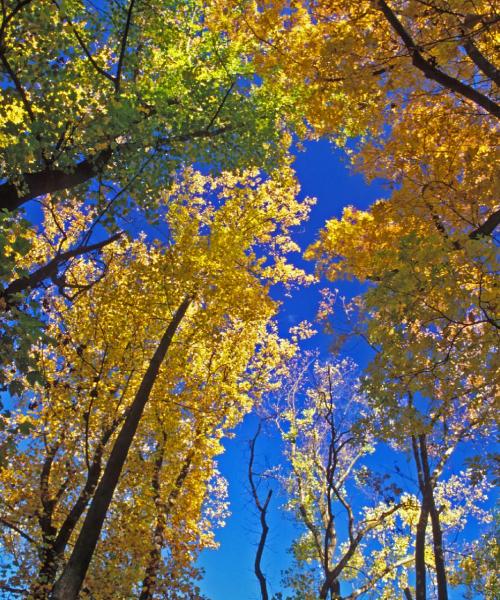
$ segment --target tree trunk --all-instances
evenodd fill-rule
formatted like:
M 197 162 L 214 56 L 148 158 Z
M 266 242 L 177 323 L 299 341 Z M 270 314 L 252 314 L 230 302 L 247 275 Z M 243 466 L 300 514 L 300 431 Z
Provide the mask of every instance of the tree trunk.
M 52 587 L 57 574 L 58 566 L 64 554 L 68 542 L 96 487 L 101 473 L 102 454 L 107 443 L 122 419 L 118 419 L 111 427 L 106 430 L 95 453 L 88 473 L 86 482 L 84 486 L 58 531 L 54 530 L 50 539 L 44 542 L 44 550 L 41 557 L 41 565 L 39 571 L 38 579 L 34 584 L 32 590 L 33 600 L 45 599 Z
M 446 571 L 443 546 L 443 537 L 440 522 L 439 513 L 435 505 L 434 492 L 435 483 L 432 478 L 429 466 L 426 439 L 424 434 L 419 437 L 421 460 L 422 458 L 422 467 L 424 478 L 424 489 L 427 500 L 426 501 L 431 519 L 433 539 L 433 546 L 436 572 L 438 600 L 448 600 Z
M 415 593 L 415 600 L 426 600 L 426 575 L 425 552 L 425 539 L 429 513 L 426 499 L 424 498 L 421 506 L 419 519 L 416 532 L 415 557 L 415 574 L 416 578 Z
M 22 179 L 27 191 L 19 193 L 15 185 L 10 183 L 0 184 L 0 210 L 5 209 L 9 211 L 15 211 L 28 201 L 43 195 L 75 187 L 92 179 L 102 170 L 111 157 L 112 152 L 109 148 L 102 151 L 90 159 L 86 159 L 78 163 L 69 171 L 64 171 L 60 169 L 47 168 L 37 173 L 24 173 Z
M 122 427 L 115 442 L 101 479 L 97 487 L 71 556 L 54 588 L 51 596 L 53 600 L 76 600 L 80 590 L 99 538 L 106 515 L 141 418 L 162 363 L 178 328 L 191 302 L 191 298 L 187 297 L 181 304 L 174 315 L 159 344 L 149 365 Z
M 257 487 L 254 481 L 253 465 L 255 456 L 255 448 L 256 442 L 261 430 L 261 425 L 260 421 L 257 430 L 254 436 L 250 442 L 250 454 L 248 466 L 248 478 L 254 502 L 259 513 L 260 517 L 261 533 L 254 562 L 254 572 L 259 582 L 262 600 L 268 600 L 269 596 L 267 586 L 267 581 L 264 573 L 262 570 L 262 558 L 269 530 L 267 522 L 267 511 L 273 492 L 271 488 L 268 492 L 264 503 L 261 502 L 258 494 Z
M 329 597 L 332 600 L 341 600 L 340 589 L 340 582 L 335 578 L 332 582 L 328 576 L 320 589 L 319 598 L 321 600 L 325 600 Z

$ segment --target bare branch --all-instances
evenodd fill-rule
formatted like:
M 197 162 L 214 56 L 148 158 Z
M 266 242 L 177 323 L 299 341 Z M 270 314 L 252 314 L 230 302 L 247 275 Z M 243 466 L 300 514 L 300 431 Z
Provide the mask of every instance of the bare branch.
M 0 516 L 0 523 L 19 534 L 22 537 L 27 541 L 34 545 L 37 544 L 36 540 L 33 538 L 28 534 L 23 531 L 16 525 L 10 522 L 4 518 Z
M 248 467 L 248 477 L 254 502 L 260 514 L 261 533 L 257 549 L 254 565 L 254 570 L 260 586 L 262 600 L 268 600 L 269 596 L 267 588 L 267 581 L 261 567 L 262 557 L 264 550 L 269 529 L 266 518 L 267 514 L 267 510 L 273 491 L 269 488 L 265 501 L 262 503 L 259 497 L 257 489 L 254 480 L 253 466 L 255 455 L 255 447 L 256 441 L 261 431 L 261 424 L 259 423 L 256 433 L 250 442 L 250 455 Z
M 128 8 L 126 21 L 124 29 L 121 40 L 119 57 L 117 66 L 117 70 L 116 75 L 114 79 L 115 87 L 115 93 L 118 94 L 120 90 L 123 66 L 130 28 L 135 0 L 130 0 L 129 6 Z

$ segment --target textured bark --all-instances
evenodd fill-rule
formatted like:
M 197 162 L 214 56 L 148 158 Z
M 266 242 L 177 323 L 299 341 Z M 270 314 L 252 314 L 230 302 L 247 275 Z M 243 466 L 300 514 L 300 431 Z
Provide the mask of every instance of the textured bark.
M 106 164 L 110 160 L 112 153 L 111 149 L 105 149 L 92 158 L 83 160 L 75 165 L 71 171 L 64 171 L 60 169 L 47 168 L 36 173 L 26 173 L 22 175 L 22 181 L 26 190 L 19 192 L 15 185 L 10 183 L 4 183 L 0 185 L 0 210 L 5 209 L 9 211 L 14 211 L 28 201 L 43 195 L 75 187 L 89 181 L 102 171 Z
M 424 490 L 426 498 L 426 502 L 431 519 L 433 542 L 433 547 L 436 571 L 436 575 L 438 596 L 438 600 L 448 600 L 447 585 L 446 569 L 444 557 L 443 538 L 440 522 L 439 513 L 435 504 L 434 493 L 435 482 L 431 475 L 428 459 L 426 435 L 419 436 L 420 451 L 424 481 Z

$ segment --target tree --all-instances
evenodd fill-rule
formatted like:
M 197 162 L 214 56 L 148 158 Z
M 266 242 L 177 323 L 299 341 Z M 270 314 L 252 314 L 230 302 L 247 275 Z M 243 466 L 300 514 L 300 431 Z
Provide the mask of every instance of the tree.
M 29 407 L 16 410 L 4 433 L 15 437 L 2 475 L 6 488 L 3 518 L 25 534 L 3 537 L 5 549 L 17 555 L 17 544 L 25 545 L 24 560 L 13 575 L 14 580 L 33 584 L 34 597 L 76 597 L 82 584 L 104 598 L 113 569 L 123 570 L 122 561 L 135 567 L 120 578 L 128 591 L 141 582 L 146 599 L 166 576 L 171 583 L 178 576 L 157 565 L 156 543 L 145 531 L 162 530 L 159 543 L 169 549 L 172 564 L 187 569 L 198 549 L 211 542 L 209 527 L 200 517 L 223 432 L 237 422 L 263 391 L 273 384 L 272 369 L 293 352 L 293 344 L 281 342 L 268 324 L 276 309 L 267 292 L 273 281 L 289 285 L 304 278 L 302 272 L 286 262 L 286 255 L 295 249 L 289 230 L 306 218 L 310 203 L 296 201 L 292 171 L 284 169 L 280 179 L 262 180 L 256 172 L 213 178 L 188 170 L 169 194 L 165 231 L 171 240 L 167 247 L 142 239 L 132 242 L 124 236 L 102 248 L 106 274 L 71 303 L 57 293 L 48 294 L 51 334 L 57 341 L 57 349 L 41 348 L 39 354 L 48 387 L 37 389 Z M 81 256 L 71 271 L 80 280 L 95 281 L 95 263 Z M 19 426 L 27 422 L 28 440 L 19 437 Z M 169 503 L 181 512 L 164 513 Z M 92 575 L 84 579 L 91 560 Z M 164 520 L 172 522 L 170 534 Z M 131 552 L 135 561 L 123 559 Z M 114 549 L 115 540 L 125 547 Z M 168 446 L 162 447 L 166 433 Z
M 403 491 L 379 481 L 376 485 L 370 486 L 370 478 L 363 460 L 372 450 L 373 436 L 369 428 L 357 428 L 355 420 L 366 414 L 365 400 L 359 392 L 353 363 L 347 360 L 321 363 L 309 358 L 293 370 L 280 415 L 281 429 L 288 464 L 282 476 L 288 495 L 288 509 L 292 511 L 305 531 L 294 543 L 292 548 L 296 566 L 287 572 L 284 584 L 295 589 L 297 598 L 356 598 L 375 588 L 383 597 L 396 591 L 390 586 L 385 590 L 386 580 L 395 578 L 397 582 L 412 560 L 406 549 L 406 544 L 388 543 L 394 527 L 394 520 L 405 505 L 398 497 Z M 361 489 L 370 487 L 377 497 L 373 506 L 360 502 Z M 311 562 L 317 566 L 316 573 L 320 573 L 319 581 L 313 569 L 308 573 L 304 567 Z M 351 591 L 346 593 L 342 588 L 342 582 L 349 584 Z
M 380 201 L 368 212 L 346 208 L 342 220 L 329 222 L 320 236 L 320 240 L 308 250 L 308 257 L 317 259 L 319 269 L 325 270 L 329 278 L 355 277 L 371 284 L 357 303 L 359 308 L 359 330 L 377 350 L 369 371 L 378 397 L 391 405 L 391 398 L 405 396 L 407 390 L 421 393 L 445 406 L 459 398 L 487 401 L 494 389 L 498 358 L 495 351 L 498 338 L 495 273 L 497 269 L 495 245 L 489 238 L 475 239 L 471 234 L 457 233 L 451 238 L 443 236 L 432 224 L 411 216 L 403 217 L 391 202 Z
M 457 570 L 453 574 L 453 583 L 466 586 L 466 592 L 464 596 L 468 600 L 477 596 L 477 594 L 482 594 L 487 600 L 494 599 L 500 592 L 500 584 L 497 571 L 497 565 L 499 557 L 498 536 L 498 523 L 478 540 L 467 546 L 461 554 Z
M 421 497 L 420 514 L 416 535 L 416 599 L 426 598 L 426 533 L 429 516 L 432 524 L 434 556 L 440 598 L 447 598 L 447 575 L 451 567 L 445 560 L 439 511 L 433 496 L 440 477 L 455 448 L 480 440 L 484 450 L 494 430 L 494 411 L 497 327 L 493 313 L 495 309 L 494 244 L 487 238 L 476 239 L 472 233 L 446 237 L 429 222 L 401 216 L 398 208 L 382 200 L 368 212 L 346 209 L 342 220 L 329 222 L 320 239 L 309 251 L 331 278 L 355 276 L 362 281 L 371 280 L 367 290 L 356 302 L 350 317 L 355 320 L 354 331 L 368 341 L 375 354 L 368 367 L 365 388 L 378 417 L 378 431 L 381 436 L 403 447 L 410 439 L 416 466 Z M 437 463 L 429 469 L 429 452 Z M 412 401 L 407 403 L 408 391 Z M 447 561 L 454 563 L 448 553 Z
M 5 2 L 0 27 L 0 53 L 3 105 L 0 132 L 3 178 L 0 188 L 0 207 L 12 211 L 31 199 L 78 187 L 78 193 L 103 203 L 113 197 L 113 208 L 121 207 L 122 213 L 132 201 L 152 210 L 161 199 L 157 191 L 171 181 L 172 174 L 179 165 L 203 161 L 213 166 L 235 167 L 272 161 L 280 153 L 279 98 L 255 84 L 250 84 L 253 69 L 223 31 L 209 32 L 204 24 L 210 6 L 196 0 L 177 3 L 131 1 L 126 3 L 105 2 L 98 5 L 84 1 L 35 3 L 30 0 L 16 0 Z
M 256 432 L 249 443 L 250 454 L 248 468 L 248 477 L 253 501 L 258 512 L 261 530 L 254 563 L 254 571 L 259 583 L 261 596 L 262 600 L 269 600 L 269 596 L 267 580 L 262 568 L 262 559 L 266 544 L 269 528 L 267 520 L 267 513 L 273 492 L 272 488 L 268 489 L 264 501 L 259 497 L 258 485 L 255 481 L 254 463 L 255 459 L 255 448 L 256 442 L 260 434 L 262 427 L 260 421 Z
M 430 292 L 436 297 L 444 277 L 452 289 L 438 298 L 466 315 L 474 297 L 474 321 L 489 323 L 483 329 L 498 331 L 493 276 L 495 272 L 495 243 L 491 240 L 499 223 L 495 141 L 498 107 L 495 101 L 498 72 L 494 65 L 494 29 L 499 17 L 490 3 L 430 1 L 390 2 L 380 0 L 359 2 L 286 2 L 261 5 L 252 1 L 240 3 L 234 13 L 226 12 L 227 27 L 234 37 L 255 45 L 257 71 L 277 88 L 291 86 L 300 100 L 296 102 L 308 122 L 310 137 L 329 136 L 339 144 L 357 133 L 361 138 L 351 161 L 368 179 L 383 178 L 393 190 L 390 200 L 378 202 L 366 215 L 348 209 L 340 226 L 333 220 L 310 255 L 319 258 L 324 250 L 324 265 L 347 255 L 345 275 L 376 281 L 401 291 L 406 303 L 401 313 L 430 310 L 425 301 Z M 426 280 L 430 277 L 429 261 L 436 266 L 430 284 L 416 280 L 413 270 Z M 369 252 L 384 250 L 386 255 L 377 254 L 378 268 L 374 271 Z M 390 254 L 395 246 L 407 268 L 400 269 L 396 257 Z M 439 319 L 440 302 L 434 302 L 433 322 Z M 469 325 L 459 316 L 457 326 L 468 333 Z M 355 266 L 349 259 L 350 248 L 356 248 Z M 335 243 L 344 234 L 345 248 Z M 419 263 L 415 269 L 409 263 Z

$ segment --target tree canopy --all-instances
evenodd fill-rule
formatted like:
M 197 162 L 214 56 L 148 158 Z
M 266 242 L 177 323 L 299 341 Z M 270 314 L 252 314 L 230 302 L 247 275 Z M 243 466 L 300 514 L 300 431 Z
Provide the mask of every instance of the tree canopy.
M 447 600 L 454 585 L 466 597 L 497 598 L 498 521 L 492 517 L 490 493 L 495 484 L 499 346 L 498 226 L 500 222 L 497 146 L 500 72 L 495 63 L 500 15 L 487 0 L 330 0 L 178 0 L 2 0 L 0 11 L 0 503 L 0 596 L 45 600 L 132 598 L 204 599 L 197 560 L 204 549 L 217 547 L 215 533 L 229 515 L 227 483 L 217 460 L 235 427 L 250 413 L 261 419 L 245 471 L 261 529 L 254 565 L 262 600 L 271 597 L 267 556 L 279 495 L 296 531 L 278 598 L 347 600 L 363 597 Z M 305 142 L 325 138 L 343 149 L 352 169 L 369 181 L 383 181 L 390 193 L 367 207 L 347 206 L 308 237 L 313 243 L 301 248 L 294 236 L 305 228 L 315 200 L 302 195 L 293 162 Z M 323 286 L 317 317 L 289 328 L 295 317 L 283 313 L 283 297 Z M 257 468 L 263 433 L 273 436 L 276 451 L 262 471 Z M 350 355 L 354 338 L 366 345 L 368 356 L 358 368 Z M 345 297 L 331 286 L 357 281 L 357 294 Z

